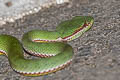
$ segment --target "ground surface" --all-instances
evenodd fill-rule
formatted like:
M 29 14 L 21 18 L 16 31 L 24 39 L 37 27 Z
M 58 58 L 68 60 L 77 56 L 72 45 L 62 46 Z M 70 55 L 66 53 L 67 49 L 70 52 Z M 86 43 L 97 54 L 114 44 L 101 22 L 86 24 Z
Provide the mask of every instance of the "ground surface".
M 41 10 L 39 13 L 31 15 L 25 17 L 20 20 L 18 20 L 14 23 L 7 23 L 6 25 L 0 26 L 0 33 L 3 34 L 9 34 L 21 39 L 22 35 L 26 32 L 33 29 L 51 30 L 55 30 L 57 24 L 58 24 L 62 21 L 72 18 L 74 16 L 80 15 L 84 16 L 85 15 L 89 15 L 93 16 L 95 20 L 94 24 L 91 29 L 79 38 L 69 43 L 73 46 L 75 54 L 74 55 L 74 60 L 70 66 L 65 69 L 53 74 L 44 76 L 36 77 L 25 77 L 20 75 L 16 73 L 12 70 L 6 57 L 2 56 L 0 56 L 0 80 L 120 80 L 120 0 L 71 0 L 73 1 L 68 4 L 64 4 L 56 6 L 52 6 L 51 8 Z

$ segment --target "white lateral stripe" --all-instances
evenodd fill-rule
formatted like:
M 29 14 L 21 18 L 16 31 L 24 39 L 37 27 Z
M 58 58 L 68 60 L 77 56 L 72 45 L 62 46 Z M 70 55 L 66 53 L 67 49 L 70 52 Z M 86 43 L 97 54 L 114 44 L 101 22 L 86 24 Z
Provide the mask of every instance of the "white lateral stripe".
M 68 41 L 73 37 L 77 35 L 84 30 L 88 28 L 87 27 L 91 25 L 92 24 L 89 25 L 84 28 L 73 35 L 64 39 L 65 40 L 67 41 L 68 39 Z
M 33 55 L 34 55 L 38 56 L 36 55 L 41 56 L 48 57 L 55 56 L 55 54 L 47 54 L 37 53 L 27 49 L 27 48 L 24 47 L 24 49 L 28 52 Z
M 46 72 L 52 71 L 61 67 L 65 65 L 66 65 L 72 61 L 72 59 L 71 59 L 65 63 L 55 67 L 56 68 L 50 68 L 52 69 L 45 70 L 38 72 L 31 72 L 19 71 L 15 69 L 14 70 L 19 73 L 26 74 L 40 74 Z
M 4 50 L 0 50 L 0 52 L 1 52 L 8 56 L 6 52 Z
M 39 41 L 52 42 L 57 42 L 64 41 L 64 38 L 63 40 L 60 36 L 58 39 L 54 40 L 48 40 L 37 38 L 31 41 L 35 42 L 38 41 Z

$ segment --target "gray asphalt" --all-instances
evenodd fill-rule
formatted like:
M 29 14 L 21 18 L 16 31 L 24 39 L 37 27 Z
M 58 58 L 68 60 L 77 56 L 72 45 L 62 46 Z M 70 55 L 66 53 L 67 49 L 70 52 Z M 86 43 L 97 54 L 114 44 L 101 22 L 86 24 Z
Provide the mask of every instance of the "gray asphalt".
M 62 21 L 67 20 L 75 16 L 81 15 L 82 16 L 89 16 L 87 15 L 93 16 L 95 21 L 94 24 L 91 29 L 79 38 L 69 43 L 69 44 L 73 46 L 74 50 L 74 59 L 71 65 L 68 67 L 62 70 L 52 74 L 44 76 L 36 77 L 25 77 L 18 74 L 12 70 L 6 57 L 4 56 L 0 56 L 0 80 L 120 80 L 120 0 L 73 0 L 69 3 L 60 5 L 52 6 L 48 9 L 47 8 L 43 9 L 37 13 L 25 17 L 12 23 L 7 23 L 6 25 L 0 26 L 0 34 L 9 34 L 14 36 L 21 40 L 22 35 L 26 32 L 33 29 L 50 30 L 55 30 L 56 26 Z

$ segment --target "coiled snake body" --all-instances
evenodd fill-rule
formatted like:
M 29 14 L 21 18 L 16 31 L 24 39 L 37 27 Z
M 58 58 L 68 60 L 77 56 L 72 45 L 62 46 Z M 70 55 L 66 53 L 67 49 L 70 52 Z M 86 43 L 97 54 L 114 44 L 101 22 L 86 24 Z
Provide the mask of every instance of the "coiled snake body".
M 72 60 L 73 55 L 73 51 L 72 47 L 68 44 L 66 42 L 77 38 L 81 35 L 91 27 L 93 23 L 93 18 L 90 16 L 77 16 L 69 20 L 65 21 L 60 23 L 55 31 L 49 31 L 37 30 L 33 30 L 28 32 L 23 35 L 22 41 L 20 44 L 19 40 L 12 36 L 8 35 L 1 34 L 0 37 L 0 53 L 1 55 L 4 54 L 6 55 L 12 68 L 17 72 L 26 76 L 36 76 L 43 75 L 57 71 L 67 66 Z M 42 57 L 46 57 L 47 58 L 33 59 L 26 59 L 23 54 L 24 52 L 23 48 L 28 52 L 33 55 Z M 22 42 L 22 46 L 21 44 Z

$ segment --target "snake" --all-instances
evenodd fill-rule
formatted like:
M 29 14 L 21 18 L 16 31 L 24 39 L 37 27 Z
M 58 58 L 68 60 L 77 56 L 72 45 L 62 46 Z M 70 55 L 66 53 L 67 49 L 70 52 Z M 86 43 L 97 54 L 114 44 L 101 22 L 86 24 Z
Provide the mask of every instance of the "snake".
M 1 34 L 0 37 L 0 55 L 5 55 L 8 59 L 10 65 L 13 70 L 18 73 L 25 76 L 37 76 L 46 75 L 50 73 L 53 73 L 62 69 L 68 66 L 73 60 L 74 51 L 72 47 L 68 42 L 73 40 L 81 36 L 82 34 L 90 29 L 94 21 L 93 17 L 91 16 L 76 16 L 71 19 L 60 22 L 54 31 L 44 30 L 39 30 L 37 29 L 29 31 L 23 34 L 21 41 L 16 38 L 16 37 L 6 34 Z M 25 58 L 24 53 L 26 52 L 34 56 L 40 57 L 39 58 L 35 58 L 29 59 Z

